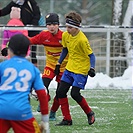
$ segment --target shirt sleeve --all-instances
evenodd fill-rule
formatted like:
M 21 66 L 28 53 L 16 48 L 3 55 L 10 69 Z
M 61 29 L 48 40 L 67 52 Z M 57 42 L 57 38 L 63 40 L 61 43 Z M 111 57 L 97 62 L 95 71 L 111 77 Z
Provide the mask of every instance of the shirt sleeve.
M 62 45 L 63 47 L 67 47 L 66 43 L 65 39 L 66 41 L 67 35 L 66 37 L 67 33 L 68 32 L 64 32 L 62 35 Z
M 91 54 L 87 56 L 91 57 L 90 58 L 90 60 L 91 68 L 95 68 L 95 59 L 96 61 L 94 53 Z
M 44 115 L 48 114 L 48 101 L 47 94 L 45 90 L 40 90 L 36 91 L 40 104 L 40 106 L 41 114 Z
M 61 64 L 63 60 L 64 60 L 68 53 L 68 49 L 67 48 L 63 48 L 63 50 L 62 51 L 58 62 Z
M 44 38 L 45 40 L 45 36 L 43 34 L 44 31 L 42 31 L 42 32 L 32 37 L 29 37 L 30 43 L 33 44 L 42 45 L 43 43 Z

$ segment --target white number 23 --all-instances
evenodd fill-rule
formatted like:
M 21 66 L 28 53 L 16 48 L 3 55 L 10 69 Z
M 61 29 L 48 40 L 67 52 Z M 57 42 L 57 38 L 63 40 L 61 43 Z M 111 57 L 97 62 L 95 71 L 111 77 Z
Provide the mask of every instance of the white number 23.
M 19 73 L 15 70 L 17 69 L 12 68 L 9 68 L 5 69 L 4 73 L 4 77 L 8 77 L 7 78 L 4 82 L 0 87 L 0 90 L 9 90 L 13 89 L 14 86 L 16 90 L 21 91 L 26 91 L 29 87 L 28 82 L 31 78 L 32 76 L 30 72 L 31 71 L 25 70 L 27 69 L 21 70 Z M 19 79 L 21 80 L 17 80 L 17 78 Z M 17 81 L 17 82 L 15 81 L 16 79 Z

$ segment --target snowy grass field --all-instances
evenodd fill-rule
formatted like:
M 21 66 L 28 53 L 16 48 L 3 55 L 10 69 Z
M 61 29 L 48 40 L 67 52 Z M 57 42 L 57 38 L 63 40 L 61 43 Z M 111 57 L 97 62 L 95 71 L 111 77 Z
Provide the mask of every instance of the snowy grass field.
M 68 94 L 70 106 L 71 114 L 72 114 L 73 124 L 72 126 L 66 126 L 58 127 L 54 125 L 62 120 L 62 115 L 60 109 L 58 110 L 57 115 L 57 121 L 54 121 L 50 122 L 50 127 L 51 133 L 133 133 L 133 124 L 130 123 L 133 119 L 133 107 L 132 90 L 125 89 L 119 90 L 121 89 L 100 89 L 98 90 L 94 89 L 88 90 L 90 89 L 85 89 L 87 90 L 81 91 L 82 95 L 86 98 L 89 104 L 92 108 L 95 113 L 96 118 L 96 122 L 92 125 L 88 125 L 86 116 L 82 110 L 77 104 L 70 96 L 68 92 Z M 37 120 L 40 122 L 40 113 L 37 113 L 36 110 L 38 103 L 35 99 L 31 99 L 31 103 L 33 108 L 33 112 Z M 55 91 L 50 90 L 51 97 L 53 97 L 55 93 Z M 50 102 L 50 107 L 52 103 L 52 99 Z

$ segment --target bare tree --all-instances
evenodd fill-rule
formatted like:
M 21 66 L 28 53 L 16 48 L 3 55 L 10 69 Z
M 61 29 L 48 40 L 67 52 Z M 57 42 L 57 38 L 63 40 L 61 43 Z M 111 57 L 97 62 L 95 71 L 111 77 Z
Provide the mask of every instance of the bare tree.
M 114 32 L 116 33 L 111 33 L 111 57 L 122 57 L 126 56 L 125 46 L 123 34 L 122 33 Z M 123 10 L 124 0 L 112 0 L 112 20 L 111 24 L 117 26 L 121 26 L 123 22 Z M 110 76 L 113 77 L 117 76 L 121 76 L 121 73 L 123 73 L 125 69 L 123 68 L 127 68 L 125 66 L 127 65 L 125 61 L 119 60 L 112 60 L 110 64 L 111 64 L 110 72 Z
M 87 25 L 89 22 L 89 25 L 95 25 L 97 22 L 100 17 L 101 19 L 101 14 L 93 15 L 90 16 L 90 13 L 96 12 L 94 11 L 102 5 L 101 2 L 102 1 L 93 2 L 95 1 L 82 0 L 81 5 L 81 11 L 80 11 L 82 15 L 82 20 L 83 20 L 82 24 L 85 25 Z
M 126 10 L 123 22 L 123 26 L 132 26 L 133 28 L 133 0 L 129 0 L 128 7 L 127 5 L 127 10 Z M 126 32 L 124 33 L 123 33 L 127 43 L 126 44 L 126 48 L 125 48 L 127 52 L 127 56 L 126 54 L 127 58 L 129 58 L 133 56 L 133 31 L 131 34 Z M 127 60 L 127 64 L 130 65 L 131 65 L 131 61 L 129 60 Z

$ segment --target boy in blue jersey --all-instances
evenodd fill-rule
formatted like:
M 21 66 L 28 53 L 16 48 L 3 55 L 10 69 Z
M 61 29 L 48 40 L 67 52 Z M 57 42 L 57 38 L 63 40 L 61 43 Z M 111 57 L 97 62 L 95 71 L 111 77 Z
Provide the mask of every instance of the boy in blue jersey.
M 36 67 L 25 58 L 26 55 L 29 47 L 30 42 L 28 38 L 22 34 L 17 34 L 12 37 L 9 41 L 8 48 L 8 54 L 11 58 L 1 63 L 0 64 L 0 133 L 7 133 L 10 128 L 12 128 L 13 129 L 15 133 L 41 133 L 41 129 L 45 127 L 46 133 L 49 133 L 49 122 L 48 109 L 48 105 L 47 92 L 43 84 L 39 69 Z M 32 113 L 31 107 L 28 99 L 30 92 L 32 88 L 34 88 L 37 94 L 40 103 L 41 113 L 42 113 L 41 120 L 41 127 L 39 126 Z
M 63 117 L 64 117 L 62 121 L 58 124 L 55 125 L 59 126 L 68 125 L 72 125 L 72 119 L 70 113 L 67 95 L 68 89 L 69 91 L 70 86 L 72 86 L 71 91 L 71 96 L 80 106 L 83 110 L 87 116 L 88 122 L 89 125 L 93 124 L 95 120 L 94 113 L 83 96 L 81 95 L 80 90 L 84 88 L 87 81 L 88 75 L 93 78 L 95 75 L 95 55 L 94 55 L 87 38 L 84 34 L 79 28 L 82 20 L 80 15 L 78 13 L 74 12 L 70 12 L 65 18 L 66 18 L 66 25 L 67 31 L 63 33 L 62 37 L 62 41 L 63 49 L 55 69 L 55 74 L 58 75 L 60 71 L 60 66 L 65 57 L 66 57 L 67 53 L 69 54 L 68 62 L 66 66 L 66 70 L 65 70 L 61 79 L 60 85 L 57 91 L 57 93 L 59 100 L 59 104 L 61 105 L 61 109 Z

